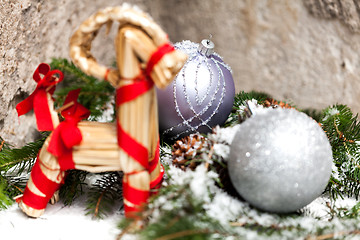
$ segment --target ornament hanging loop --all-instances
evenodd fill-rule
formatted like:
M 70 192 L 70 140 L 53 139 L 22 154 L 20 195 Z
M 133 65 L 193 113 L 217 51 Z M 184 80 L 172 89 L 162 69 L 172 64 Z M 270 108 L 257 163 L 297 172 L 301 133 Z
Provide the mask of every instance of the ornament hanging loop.
M 203 39 L 199 45 L 198 50 L 199 53 L 208 57 L 214 53 L 214 49 L 215 45 L 214 44 L 211 40 L 212 36 L 213 35 L 209 34 L 209 39 Z
M 209 39 L 208 37 L 207 41 L 208 46 L 211 42 L 212 36 L 212 34 L 209 34 Z

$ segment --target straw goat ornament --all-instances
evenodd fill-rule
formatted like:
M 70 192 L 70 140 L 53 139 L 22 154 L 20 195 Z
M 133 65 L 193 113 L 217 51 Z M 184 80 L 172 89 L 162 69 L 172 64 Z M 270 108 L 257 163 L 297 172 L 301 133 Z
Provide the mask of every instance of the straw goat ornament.
M 166 34 L 148 15 L 127 5 L 119 7 L 110 7 L 98 12 L 83 22 L 70 39 L 70 55 L 75 65 L 87 74 L 110 82 L 116 89 L 116 123 L 104 123 L 80 121 L 87 118 L 89 114 L 86 108 L 76 102 L 79 90 L 71 91 L 67 97 L 61 113 L 65 120 L 60 123 L 57 113 L 53 108 L 53 104 L 51 96 L 55 89 L 55 85 L 63 79 L 63 74 L 57 70 L 51 70 L 47 64 L 40 64 L 36 70 L 33 77 L 37 84 L 35 91 L 29 98 L 18 104 L 17 108 L 19 115 L 25 114 L 33 108 L 35 113 L 39 130 L 54 131 L 47 139 L 39 153 L 23 195 L 17 198 L 20 207 L 28 216 L 39 217 L 44 211 L 47 204 L 64 181 L 66 170 L 77 169 L 91 172 L 124 171 L 123 186 L 123 192 L 125 213 L 126 217 L 134 217 L 141 209 L 141 205 L 147 202 L 151 189 L 155 189 L 160 185 L 163 175 L 163 170 L 159 160 L 159 145 L 157 100 L 155 86 L 162 88 L 170 84 L 187 59 L 186 55 L 176 50 L 170 45 Z M 91 43 L 100 28 L 104 25 L 111 26 L 112 22 L 120 22 L 115 42 L 117 69 L 110 69 L 97 63 L 90 51 Z

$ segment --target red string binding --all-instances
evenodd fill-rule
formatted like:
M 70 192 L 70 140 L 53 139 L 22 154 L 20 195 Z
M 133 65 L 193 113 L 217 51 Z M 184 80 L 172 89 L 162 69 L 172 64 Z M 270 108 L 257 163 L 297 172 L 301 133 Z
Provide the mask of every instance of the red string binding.
M 164 168 L 159 162 L 160 166 L 160 172 L 158 177 L 152 181 L 151 181 L 150 185 L 150 189 L 156 189 L 160 188 L 161 184 L 163 180 L 164 172 L 165 174 Z
M 149 163 L 149 165 L 148 169 L 149 173 L 152 173 L 156 168 L 159 162 L 160 152 L 160 143 L 159 138 L 157 144 L 154 157 Z
M 104 80 L 107 81 L 108 81 L 108 75 L 110 71 L 110 69 L 107 69 L 104 76 Z

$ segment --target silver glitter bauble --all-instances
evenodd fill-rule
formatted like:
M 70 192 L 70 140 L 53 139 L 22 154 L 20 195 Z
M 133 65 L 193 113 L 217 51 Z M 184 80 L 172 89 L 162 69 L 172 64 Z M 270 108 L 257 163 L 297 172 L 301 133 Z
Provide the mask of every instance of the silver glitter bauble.
M 161 135 L 166 138 L 174 140 L 196 132 L 204 133 L 209 132 L 217 125 L 223 125 L 232 109 L 235 93 L 235 89 L 230 67 L 225 64 L 219 55 L 213 51 L 214 45 L 210 40 L 203 40 L 201 44 L 194 43 L 190 41 L 185 41 L 175 44 L 175 48 L 185 52 L 189 57 L 184 66 L 171 84 L 165 90 L 157 90 L 159 117 L 159 127 Z
M 229 174 L 235 188 L 242 197 L 253 206 L 266 211 L 281 213 L 293 212 L 309 204 L 323 192 L 330 178 L 332 167 L 332 151 L 327 136 L 316 122 L 305 114 L 292 109 L 271 109 L 261 111 L 240 125 L 240 127 L 233 140 L 231 147 L 230 159 L 228 164 Z

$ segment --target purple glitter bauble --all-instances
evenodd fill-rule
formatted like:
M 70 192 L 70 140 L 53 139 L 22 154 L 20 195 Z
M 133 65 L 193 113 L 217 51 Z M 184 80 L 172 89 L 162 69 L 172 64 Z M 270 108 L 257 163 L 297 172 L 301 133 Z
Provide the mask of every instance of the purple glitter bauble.
M 199 50 L 199 44 L 188 41 L 184 41 L 175 44 L 175 48 L 185 52 L 189 57 L 187 61 L 172 83 L 165 89 L 161 90 L 157 90 L 159 115 L 159 123 L 160 133 L 163 137 L 173 140 L 180 138 L 195 132 L 206 133 L 211 131 L 214 126 L 224 124 L 232 109 L 235 93 L 234 83 L 230 67 L 224 63 L 221 57 L 217 53 L 205 54 Z

